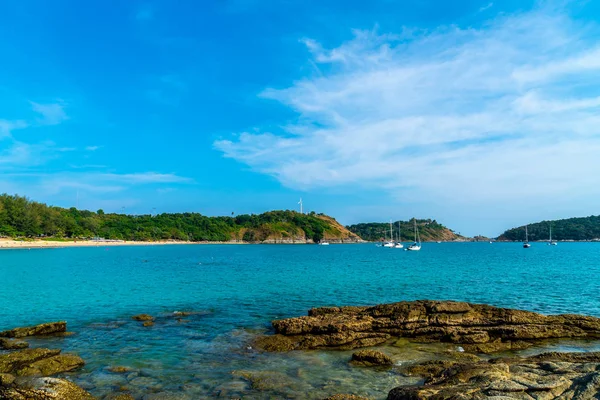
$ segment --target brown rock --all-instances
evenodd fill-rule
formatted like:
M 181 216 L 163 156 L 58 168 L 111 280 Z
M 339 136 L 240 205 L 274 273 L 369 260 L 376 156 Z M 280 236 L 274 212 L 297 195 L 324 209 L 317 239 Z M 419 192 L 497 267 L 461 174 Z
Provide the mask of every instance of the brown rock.
M 406 387 L 398 387 L 391 390 L 388 394 L 387 400 L 424 400 L 428 398 L 420 392 L 423 390 L 419 387 L 413 386 L 408 386 Z
M 0 386 L 7 386 L 11 385 L 14 381 L 15 380 L 15 376 L 11 374 L 5 373 L 0 373 Z
M 336 394 L 323 399 L 326 400 L 369 400 L 371 399 L 351 394 Z
M 510 349 L 524 348 L 535 341 L 548 338 L 600 338 L 600 319 L 591 317 L 568 315 L 546 316 L 526 311 L 499 308 L 486 305 L 447 301 L 415 301 L 379 305 L 371 307 L 327 307 L 310 309 L 309 316 L 272 321 L 276 333 L 290 338 L 290 342 L 285 349 L 350 348 L 365 347 L 384 342 L 391 337 L 406 337 L 425 342 L 448 342 L 466 345 L 469 351 L 488 353 Z
M 421 386 L 401 387 L 393 389 L 388 395 L 388 399 L 486 399 L 491 397 L 501 399 L 547 399 L 562 398 L 593 399 L 600 391 L 600 353 L 547 353 L 526 358 L 505 358 L 476 362 L 450 362 L 434 361 L 406 367 L 404 373 L 417 373 L 425 378 L 425 384 Z
M 0 337 L 0 349 L 9 350 L 21 349 L 29 347 L 29 345 L 27 342 L 20 340 L 11 339 Z
M 154 321 L 154 317 L 150 316 L 152 315 L 144 314 L 140 314 L 130 317 L 134 320 L 139 321 Z
M 37 348 L 35 349 L 26 349 L 2 355 L 0 355 L 0 373 L 10 373 L 24 367 L 41 360 L 55 356 L 60 354 L 60 350 L 53 350 L 41 348 Z
M 114 394 L 110 394 L 104 397 L 103 400 L 135 400 L 134 397 L 129 394 L 121 393 L 112 393 Z
M 154 322 L 152 321 L 145 321 L 142 325 L 145 327 L 149 327 L 154 325 Z
M 21 376 L 49 376 L 78 369 L 85 365 L 85 362 L 79 356 L 70 354 L 62 354 L 40 360 L 19 368 L 15 370 L 16 375 Z
M 62 379 L 42 377 L 44 378 L 18 378 L 11 387 L 0 387 L 0 398 L 4 400 L 95 400 L 92 395 L 68 380 Z
M 30 336 L 34 336 L 54 334 L 64 332 L 66 332 L 66 322 L 54 322 L 41 324 L 36 326 L 16 328 L 11 330 L 0 332 L 0 337 L 16 338 L 20 338 Z
M 371 367 L 372 366 L 390 366 L 394 364 L 391 358 L 385 354 L 379 351 L 369 350 L 362 350 L 357 352 L 353 353 L 351 363 L 355 365 Z
M 39 348 L 34 349 L 26 349 L 2 355 L 0 355 L 0 373 L 10 373 L 19 376 L 44 375 L 46 376 L 74 370 L 79 368 L 84 365 L 84 361 L 78 356 L 69 354 L 60 354 L 60 350 L 54 350 Z
M 131 371 L 131 368 L 123 366 L 111 366 L 113 367 L 109 367 L 108 370 L 109 371 L 113 373 L 126 373 Z

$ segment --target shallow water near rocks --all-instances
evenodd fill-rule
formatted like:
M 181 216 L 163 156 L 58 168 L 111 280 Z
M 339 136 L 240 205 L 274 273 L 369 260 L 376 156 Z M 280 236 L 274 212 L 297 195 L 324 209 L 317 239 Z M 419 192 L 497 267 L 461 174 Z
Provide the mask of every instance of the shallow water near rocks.
M 72 336 L 30 340 L 33 346 L 46 346 L 76 352 L 88 362 L 84 369 L 69 377 L 98 397 L 124 389 L 138 398 L 200 399 L 205 398 L 322 398 L 335 393 L 351 393 L 383 399 L 394 386 L 419 382 L 390 370 L 375 370 L 349 366 L 351 351 L 313 351 L 276 354 L 259 353 L 250 347 L 253 336 L 269 331 L 271 319 L 305 315 L 310 307 L 337 305 L 366 305 L 416 299 L 450 299 L 525 309 L 547 314 L 572 313 L 600 316 L 600 243 L 561 243 L 557 247 L 535 242 L 529 250 L 516 243 L 426 243 L 419 253 L 376 247 L 372 244 L 319 246 L 269 245 L 196 245 L 18 250 L 0 251 L 0 330 L 56 320 L 67 320 Z M 448 356 L 459 349 L 449 345 L 423 345 L 407 342 L 384 350 L 399 364 Z M 599 351 L 598 342 L 548 341 L 543 348 L 528 349 L 526 355 L 545 350 Z M 144 327 L 130 316 L 145 312 L 157 317 L 154 327 Z M 111 366 L 129 367 L 126 373 L 109 372 Z M 193 311 L 190 316 L 176 317 L 174 311 Z

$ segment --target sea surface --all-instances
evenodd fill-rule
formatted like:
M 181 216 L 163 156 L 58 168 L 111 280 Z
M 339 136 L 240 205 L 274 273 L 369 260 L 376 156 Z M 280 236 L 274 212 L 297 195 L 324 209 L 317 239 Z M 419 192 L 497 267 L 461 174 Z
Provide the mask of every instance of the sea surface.
M 73 336 L 30 340 L 33 346 L 48 346 L 78 353 L 87 363 L 83 370 L 67 376 L 98 397 L 124 390 L 141 399 L 268 398 L 320 399 L 335 393 L 355 393 L 382 400 L 393 386 L 418 382 L 392 371 L 378 371 L 348 366 L 351 351 L 309 351 L 274 354 L 259 353 L 252 348 L 252 339 L 257 335 L 271 332 L 270 320 L 303 315 L 312 307 L 340 305 L 365 305 L 419 299 L 448 299 L 530 310 L 546 314 L 577 313 L 600 317 L 600 243 L 559 243 L 558 247 L 535 242 L 530 249 L 523 249 L 520 243 L 424 243 L 421 252 L 410 252 L 367 244 L 318 246 L 310 245 L 189 245 L 0 250 L 0 330 L 64 319 Z M 450 345 L 405 345 L 387 350 L 399 364 L 434 358 L 438 352 L 457 350 Z M 548 342 L 544 350 L 597 351 L 600 347 L 596 342 L 562 342 Z M 144 312 L 157 317 L 154 327 L 144 327 L 130 316 Z M 107 370 L 112 366 L 128 366 L 132 371 L 120 375 Z M 193 314 L 179 319 L 174 316 L 175 311 L 189 311 Z

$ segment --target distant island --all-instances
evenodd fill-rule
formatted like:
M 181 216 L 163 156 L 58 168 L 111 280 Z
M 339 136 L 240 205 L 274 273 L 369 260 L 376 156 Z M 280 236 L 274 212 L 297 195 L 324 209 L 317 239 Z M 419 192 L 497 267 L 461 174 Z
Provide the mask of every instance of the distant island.
M 434 220 L 428 219 L 417 219 L 416 221 L 420 236 L 422 241 L 467 241 L 472 239 L 460 235 Z M 346 226 L 348 230 L 356 234 L 366 241 L 378 241 L 390 238 L 390 223 L 371 222 L 371 223 L 362 223 Z M 410 241 L 414 240 L 414 219 L 407 221 L 396 221 L 392 223 L 394 235 L 394 240 L 396 240 L 398 231 L 398 226 L 400 223 L 401 237 L 401 241 Z
M 550 227 L 552 230 L 552 239 L 560 241 L 600 241 L 600 216 L 591 216 L 587 217 L 581 217 L 550 221 L 543 221 L 527 225 L 529 238 L 530 241 L 544 241 L 549 239 L 550 231 Z M 525 240 L 525 226 L 520 226 L 506 231 L 496 239 L 500 241 L 521 241 Z
M 88 239 L 99 238 L 112 240 L 150 242 L 163 241 L 218 242 L 274 243 L 315 243 L 325 240 L 331 242 L 361 242 L 361 238 L 348 230 L 331 217 L 313 212 L 304 214 L 293 211 L 272 211 L 257 215 L 246 215 L 210 217 L 197 213 L 166 213 L 155 215 L 133 215 L 106 213 L 102 210 L 92 211 L 56 207 L 32 201 L 23 196 L 3 194 L 0 197 L 0 237 L 32 239 L 59 240 Z

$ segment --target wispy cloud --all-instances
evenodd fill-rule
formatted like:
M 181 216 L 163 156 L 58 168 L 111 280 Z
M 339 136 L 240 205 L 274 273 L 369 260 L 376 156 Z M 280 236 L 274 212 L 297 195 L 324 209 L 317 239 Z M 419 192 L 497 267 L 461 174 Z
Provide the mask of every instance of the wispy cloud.
M 42 165 L 53 159 L 60 157 L 61 153 L 68 152 L 75 150 L 74 148 L 62 147 L 58 147 L 53 141 L 47 141 L 31 144 L 19 141 L 12 141 L 10 145 L 0 150 L 0 171 L 7 169 L 12 169 L 16 167 L 30 167 Z
M 15 121 L 0 119 L 0 140 L 7 137 L 11 137 L 12 132 L 13 130 L 22 129 L 28 127 L 28 123 L 22 120 L 13 120 Z
M 600 195 L 600 159 L 600 54 L 595 39 L 600 31 L 597 26 L 583 24 L 570 18 L 566 11 L 543 6 L 527 13 L 498 17 L 480 29 L 443 27 L 428 33 L 416 32 L 410 40 L 399 40 L 404 34 L 381 34 L 376 31 L 356 31 L 354 39 L 330 49 L 311 39 L 303 41 L 313 56 L 308 62 L 323 67 L 315 76 L 303 78 L 284 89 L 266 89 L 261 96 L 279 101 L 298 113 L 298 119 L 275 128 L 241 133 L 231 138 L 215 142 L 215 147 L 229 157 L 275 177 L 288 187 L 306 189 L 337 185 L 380 188 L 401 199 L 434 198 L 448 206 L 473 203 L 508 204 L 518 208 L 525 200 L 549 196 L 558 201 L 577 195 Z
M 479 8 L 479 12 L 482 12 L 487 10 L 493 7 L 494 3 L 492 2 L 489 3 Z
M 35 112 L 42 116 L 38 118 L 38 122 L 44 125 L 56 125 L 67 120 L 69 118 L 65 111 L 65 107 L 64 103 L 60 102 L 45 104 L 31 102 L 32 107 Z
M 85 149 L 87 151 L 93 152 L 101 148 L 103 146 L 99 146 L 95 145 L 96 146 L 86 146 Z

